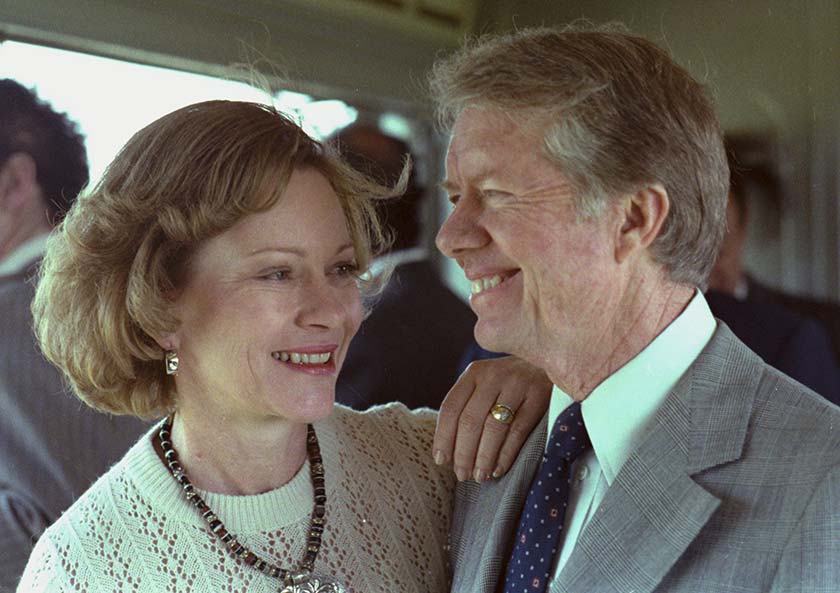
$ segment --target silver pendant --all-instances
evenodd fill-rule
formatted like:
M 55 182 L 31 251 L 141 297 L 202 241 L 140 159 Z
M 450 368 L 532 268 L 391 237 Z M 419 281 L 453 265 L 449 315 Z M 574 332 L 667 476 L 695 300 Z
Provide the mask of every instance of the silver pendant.
M 280 589 L 280 593 L 352 593 L 352 589 L 348 589 L 337 583 L 333 582 L 320 581 L 318 578 L 313 577 L 302 583 L 284 586 Z

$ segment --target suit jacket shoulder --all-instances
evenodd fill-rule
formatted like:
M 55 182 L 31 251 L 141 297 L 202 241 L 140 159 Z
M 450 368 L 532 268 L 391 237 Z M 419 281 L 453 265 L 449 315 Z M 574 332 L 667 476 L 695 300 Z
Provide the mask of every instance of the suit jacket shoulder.
M 530 435 L 510 470 L 503 478 L 479 484 L 473 481 L 461 482 L 457 484 L 450 539 L 450 553 L 453 570 L 452 592 L 492 592 L 496 590 L 507 564 L 523 507 L 534 475 L 539 467 L 547 435 L 547 415 Z

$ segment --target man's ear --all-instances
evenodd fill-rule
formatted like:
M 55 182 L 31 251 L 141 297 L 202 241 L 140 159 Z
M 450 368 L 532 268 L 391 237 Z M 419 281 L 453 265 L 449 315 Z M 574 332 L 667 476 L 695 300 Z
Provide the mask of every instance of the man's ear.
M 37 167 L 33 157 L 20 151 L 9 156 L 0 168 L 0 203 L 6 211 L 17 211 L 23 208 L 30 207 L 33 199 L 41 201 L 41 189 L 37 179 Z
M 669 210 L 669 198 L 667 192 L 662 184 L 656 183 L 641 188 L 634 193 L 626 195 L 621 201 L 621 223 L 618 233 L 615 251 L 615 258 L 618 263 L 622 263 L 635 253 L 646 249 L 658 236 Z

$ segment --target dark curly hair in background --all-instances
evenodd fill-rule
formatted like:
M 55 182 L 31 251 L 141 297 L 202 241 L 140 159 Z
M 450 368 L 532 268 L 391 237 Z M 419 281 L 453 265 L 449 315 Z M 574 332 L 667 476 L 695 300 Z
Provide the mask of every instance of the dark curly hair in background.
M 0 84 L 0 165 L 14 153 L 23 152 L 28 154 L 34 159 L 37 169 L 37 178 L 42 190 L 50 221 L 54 224 L 65 213 L 89 178 L 87 157 L 83 137 L 75 123 L 62 113 L 56 113 L 47 102 L 39 100 L 34 92 L 10 79 L 1 79 Z

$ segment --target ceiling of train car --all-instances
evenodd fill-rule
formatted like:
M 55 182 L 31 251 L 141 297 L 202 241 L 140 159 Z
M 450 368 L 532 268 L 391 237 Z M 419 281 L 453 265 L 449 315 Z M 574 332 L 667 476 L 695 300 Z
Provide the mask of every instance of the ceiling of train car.
M 247 63 L 276 76 L 276 85 L 336 96 L 362 103 L 369 99 L 417 107 L 422 105 L 423 76 L 439 52 L 453 48 L 474 25 L 476 0 L 240 0 L 236 2 L 205 0 L 132 1 L 60 0 L 7 0 L 0 5 L 0 35 L 6 38 L 33 42 L 123 59 L 223 76 L 229 63 Z

